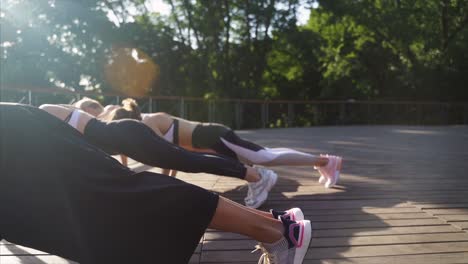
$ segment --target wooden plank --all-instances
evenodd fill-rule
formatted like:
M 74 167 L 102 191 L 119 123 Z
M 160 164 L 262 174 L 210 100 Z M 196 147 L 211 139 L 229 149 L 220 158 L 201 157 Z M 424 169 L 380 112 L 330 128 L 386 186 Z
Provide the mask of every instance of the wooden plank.
M 5 240 L 0 240 L 0 244 L 11 244 L 11 243 Z
M 387 236 L 348 237 L 332 238 L 314 238 L 311 242 L 310 247 L 326 247 L 349 246 L 380 245 L 405 244 L 409 244 L 433 242 L 448 242 L 461 241 L 468 242 L 468 233 L 442 233 L 440 234 L 418 234 L 416 235 L 410 234 Z M 246 250 L 253 249 L 257 243 L 255 240 L 247 240 L 205 241 L 203 247 L 204 251 L 215 250 Z
M 201 252 L 202 244 L 203 243 L 199 243 L 194 251 L 194 253 L 200 253 Z
M 386 208 L 393 207 L 391 208 L 406 207 L 415 207 L 407 203 L 402 202 L 399 200 L 367 200 L 345 201 L 317 201 L 297 202 L 293 202 L 286 200 L 279 202 L 268 202 L 268 206 L 281 210 L 288 209 L 292 207 L 298 207 L 305 211 L 312 209 L 316 210 L 321 209 L 325 210 L 346 209 L 372 208 Z
M 427 204 L 415 204 L 415 205 L 423 210 L 430 209 L 439 209 L 437 208 L 444 209 L 463 208 L 468 208 L 468 203 L 429 203 Z
M 468 221 L 465 221 L 461 222 L 451 222 L 449 223 L 459 228 L 464 230 L 468 230 Z
M 369 246 L 340 247 L 326 248 L 310 248 L 306 256 L 306 259 L 318 259 L 364 257 L 387 256 L 413 255 L 418 254 L 468 252 L 468 242 L 447 242 L 445 243 L 431 243 L 415 244 L 393 245 Z M 231 261 L 235 259 L 239 262 L 243 262 L 254 261 L 258 259 L 259 254 L 251 254 L 246 250 L 235 250 L 231 251 L 203 251 L 201 258 L 201 262 L 203 263 Z
M 446 215 L 457 214 L 459 215 L 464 214 L 468 214 L 468 209 L 426 209 L 422 211 L 435 215 Z
M 392 264 L 401 263 L 422 264 L 464 264 L 468 263 L 468 252 L 463 252 L 461 253 L 453 253 L 431 254 L 404 255 L 398 256 L 369 257 L 365 257 L 342 259 L 343 258 L 333 259 L 306 260 L 302 264 L 349 264 L 353 263 L 368 264 L 373 264 L 377 263 L 382 264 Z
M 450 225 L 444 225 L 440 226 L 421 226 L 399 227 L 372 228 L 360 228 L 340 229 L 318 230 L 314 230 L 312 237 L 336 237 L 359 236 L 368 236 L 385 235 L 408 234 L 419 234 L 426 233 L 424 234 L 435 233 L 460 232 L 460 230 Z
M 47 255 L 49 254 L 38 250 L 22 246 L 11 244 L 6 244 L 4 245 L 0 245 L 0 256 L 13 255 Z
M 352 228 L 361 228 L 368 227 L 366 228 L 381 227 L 387 227 L 410 226 L 438 225 L 443 225 L 447 224 L 439 219 L 434 218 L 432 219 L 414 219 L 392 220 L 382 220 L 360 221 L 336 222 L 312 222 L 312 227 L 314 230 L 325 229 Z
M 403 227 L 396 227 L 374 228 L 361 228 L 337 229 L 313 230 L 312 236 L 316 238 L 323 237 L 343 237 L 372 236 L 389 235 L 412 234 L 426 234 L 449 233 L 463 233 L 459 229 L 454 227 L 450 225 L 442 225 L 440 226 L 425 226 Z M 233 240 L 240 239 L 247 240 L 248 238 L 242 235 L 226 232 L 209 232 L 205 233 L 205 241 L 214 240 Z
M 198 264 L 200 260 L 200 253 L 195 253 L 197 254 L 193 254 L 190 259 L 188 263 L 191 264 Z M 157 261 L 157 257 L 155 260 L 155 264 Z
M 280 193 L 271 193 L 269 196 L 269 201 L 282 201 L 286 199 L 293 201 L 322 200 L 374 200 L 395 199 L 399 199 L 407 201 L 416 202 L 424 200 L 424 201 L 439 202 L 448 202 L 454 199 L 459 200 L 466 199 L 463 201 L 468 201 L 468 199 L 464 198 L 464 194 L 453 194 L 447 193 L 439 197 L 428 195 L 409 195 L 404 193 L 400 194 L 389 193 L 371 194 L 355 194 L 347 193 L 347 195 L 340 193 L 336 193 L 325 195 L 309 195 L 305 194 L 300 196 L 298 192 L 282 192 Z M 246 193 L 241 192 L 237 193 L 230 193 L 229 197 L 240 199 L 244 198 L 245 194 Z
M 371 236 L 340 238 L 316 238 L 312 240 L 310 247 L 325 247 L 348 246 L 358 246 L 381 245 L 404 244 L 414 244 L 418 243 L 439 242 L 452 242 L 459 241 L 468 242 L 468 233 L 441 233 L 439 234 L 410 234 L 378 236 Z
M 416 244 L 394 245 L 364 246 L 343 247 L 327 248 L 311 248 L 308 252 L 306 256 L 307 259 L 314 259 L 333 258 L 338 255 L 345 258 L 354 257 L 384 256 L 390 256 L 412 254 L 446 253 L 461 252 L 468 252 L 468 242 L 446 242 L 444 243 L 428 243 Z
M 41 255 L 37 256 L 1 256 L 1 260 L 0 263 L 3 264 L 78 264 L 78 263 L 61 258 L 56 256 L 48 255 Z
M 327 221 L 325 222 L 334 221 L 334 222 L 341 221 L 361 221 L 365 220 L 386 219 L 416 219 L 435 218 L 430 215 L 423 212 L 418 213 L 399 213 L 377 214 L 367 214 L 345 215 L 320 215 L 316 216 L 310 215 L 306 215 L 305 218 L 310 220 L 314 222 Z
M 466 264 L 468 257 L 468 253 L 461 252 L 463 253 L 453 253 L 431 254 L 406 255 L 398 256 L 370 257 L 349 258 L 347 259 L 340 258 L 332 259 L 310 260 L 304 260 L 302 264 L 357 264 L 355 263 L 364 264 L 376 264 L 374 263 L 385 264 L 407 263 L 416 264 Z M 258 264 L 257 260 L 253 261 L 241 262 L 203 262 L 201 263 L 220 264 L 236 264 L 240 263 L 245 264 Z
M 307 214 L 305 215 L 312 217 L 312 216 L 327 215 L 357 215 L 378 214 L 382 214 L 405 213 L 419 213 L 422 211 L 418 208 L 414 207 L 397 207 L 395 208 L 372 208 L 350 209 L 337 209 L 333 210 L 319 209 L 321 210 L 315 209 L 309 209 L 303 213 Z
M 465 215 L 444 215 L 438 216 L 439 218 L 444 219 L 444 220 L 449 222 L 454 221 L 468 221 L 468 214 L 463 214 Z

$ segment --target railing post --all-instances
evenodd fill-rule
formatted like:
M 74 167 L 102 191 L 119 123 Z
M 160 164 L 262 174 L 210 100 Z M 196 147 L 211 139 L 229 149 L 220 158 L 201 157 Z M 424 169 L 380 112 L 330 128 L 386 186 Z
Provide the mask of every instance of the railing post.
M 312 109 L 316 110 L 314 112 L 314 117 L 313 115 L 314 121 L 314 125 L 317 126 L 322 124 L 319 124 L 320 118 L 320 105 L 321 104 L 317 103 L 314 105 L 316 106 L 312 105 Z M 306 109 L 308 105 L 309 104 L 305 104 L 304 108 Z
M 158 100 L 152 100 L 152 106 L 153 112 L 158 112 L 159 110 Z
M 266 101 L 264 101 L 261 106 L 262 124 L 262 128 L 265 128 L 269 121 L 268 118 L 268 102 Z
M 294 105 L 292 103 L 288 103 L 288 121 L 287 123 L 288 127 L 292 127 L 293 123 L 294 115 Z
M 264 111 L 263 103 L 260 105 L 261 109 L 261 128 L 264 128 L 264 124 L 265 116 L 264 118 L 265 114 Z
M 210 122 L 216 122 L 216 104 L 214 100 L 212 102 L 211 100 L 212 112 L 212 116 L 211 120 L 213 120 Z
M 463 124 L 468 124 L 468 113 L 467 115 L 468 104 L 464 104 L 463 107 Z
M 180 112 L 179 116 L 182 118 L 185 118 L 185 107 L 184 98 L 182 97 L 180 97 Z
M 370 103 L 366 103 L 367 113 L 367 124 L 369 125 L 371 124 L 371 120 L 370 115 L 371 117 Z
M 342 125 L 346 124 L 346 104 L 348 103 L 344 102 L 340 104 L 340 125 Z
M 235 115 L 236 125 L 236 129 L 240 129 L 242 125 L 241 105 L 240 101 L 236 101 L 235 106 Z
M 209 100 L 208 102 L 207 100 L 208 108 L 208 122 L 210 122 L 211 124 L 212 120 L 212 109 L 211 100 Z
M 418 125 L 422 125 L 422 115 L 421 104 L 418 103 L 417 106 L 417 111 L 418 119 L 417 123 Z
M 450 114 L 449 116 L 450 110 L 450 104 L 448 103 L 446 104 L 445 105 L 445 125 L 449 125 L 450 123 Z
M 28 101 L 29 105 L 32 105 L 32 91 L 30 90 L 28 90 Z
M 120 96 L 116 96 L 116 105 L 120 105 Z
M 153 102 L 152 97 L 149 97 L 148 100 L 148 111 L 149 113 L 153 113 Z

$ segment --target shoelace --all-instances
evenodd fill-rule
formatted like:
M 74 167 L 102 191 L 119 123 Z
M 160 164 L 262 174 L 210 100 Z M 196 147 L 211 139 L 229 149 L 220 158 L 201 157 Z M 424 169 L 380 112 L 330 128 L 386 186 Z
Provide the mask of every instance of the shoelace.
M 278 263 L 276 260 L 276 255 L 269 253 L 264 247 L 260 245 L 256 245 L 254 250 L 250 253 L 253 253 L 259 250 L 261 250 L 263 253 L 260 257 L 258 264 L 273 264 Z

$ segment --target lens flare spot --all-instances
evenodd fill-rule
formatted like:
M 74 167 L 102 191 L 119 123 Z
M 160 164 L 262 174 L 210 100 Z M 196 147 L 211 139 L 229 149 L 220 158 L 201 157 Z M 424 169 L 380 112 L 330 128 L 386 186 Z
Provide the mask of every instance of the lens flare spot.
M 119 47 L 117 48 L 113 48 L 104 69 L 106 81 L 109 83 L 113 90 L 131 97 L 140 97 L 145 95 L 159 82 L 160 68 L 148 55 L 139 49 L 126 47 Z

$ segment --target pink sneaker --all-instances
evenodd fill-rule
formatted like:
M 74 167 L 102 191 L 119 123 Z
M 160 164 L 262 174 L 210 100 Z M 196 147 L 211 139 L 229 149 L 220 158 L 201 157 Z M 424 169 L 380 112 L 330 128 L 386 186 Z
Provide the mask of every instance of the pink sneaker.
M 285 218 L 293 221 L 297 221 L 304 220 L 304 215 L 301 209 L 299 208 L 291 208 L 291 209 L 284 211 L 278 211 L 271 209 L 270 212 L 273 216 L 273 218 L 278 219 L 279 219 L 279 217 Z
M 330 168 L 327 164 L 326 168 L 329 167 L 326 174 L 330 175 L 330 176 L 325 184 L 325 188 L 330 188 L 336 185 L 338 181 L 340 176 L 340 172 L 341 168 L 342 158 L 338 156 L 330 156 L 332 155 L 328 156 L 329 160 L 329 164 L 331 162 Z
M 261 250 L 263 254 L 260 257 L 258 264 L 271 264 L 275 263 L 282 264 L 302 264 L 308 250 L 312 236 L 312 227 L 310 221 L 306 220 L 298 221 L 297 222 L 285 219 L 281 219 L 285 229 L 284 237 L 273 243 L 259 243 L 254 251 Z
M 321 184 L 325 184 L 327 182 L 328 178 L 328 177 L 325 173 L 321 167 L 315 166 L 314 165 L 314 169 L 315 169 L 320 173 L 320 177 L 318 181 Z M 320 153 L 320 157 L 328 157 L 328 153 L 327 155 L 321 154 Z
M 319 180 L 319 182 L 323 183 L 326 177 L 325 188 L 330 188 L 334 186 L 338 182 L 340 171 L 342 159 L 341 157 L 329 155 L 328 154 L 326 155 L 321 155 L 321 157 L 326 157 L 329 161 L 327 165 L 322 167 L 317 167 L 317 169 L 322 176 Z

